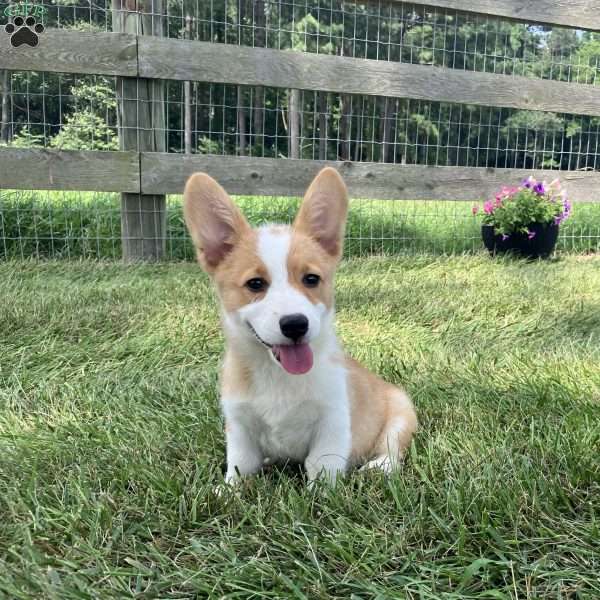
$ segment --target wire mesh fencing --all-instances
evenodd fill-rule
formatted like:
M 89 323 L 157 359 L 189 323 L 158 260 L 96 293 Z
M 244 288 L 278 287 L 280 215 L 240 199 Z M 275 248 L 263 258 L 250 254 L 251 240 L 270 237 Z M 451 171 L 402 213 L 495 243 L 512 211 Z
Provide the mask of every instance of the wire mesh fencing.
M 161 137 L 168 152 L 177 153 L 376 162 L 403 165 L 455 166 L 598 171 L 599 117 L 315 91 L 194 82 L 166 81 L 156 88 L 156 96 L 144 97 L 115 77 L 35 72 L 0 72 L 1 119 L 0 144 L 6 147 L 117 151 L 125 128 L 132 127 L 137 136 L 145 135 L 142 124 L 123 124 L 119 118 L 118 102 L 135 101 L 142 111 L 144 103 L 157 104 L 165 117 L 153 135 Z M 363 2 L 323 0 L 138 0 L 134 7 L 157 21 L 166 37 L 352 57 L 560 81 L 593 86 L 597 81 L 600 40 L 597 34 L 554 27 L 545 27 L 385 0 Z M 119 256 L 121 248 L 118 194 L 0 190 L 0 256 Z M 398 202 L 354 199 L 348 235 L 348 253 L 415 251 L 461 252 L 479 249 L 479 233 L 468 202 L 418 201 L 398 197 Z M 36 3 L 46 9 L 43 19 L 46 26 L 89 31 L 112 31 L 114 6 L 126 9 L 130 4 L 113 1 L 60 0 Z M 572 222 L 563 226 L 559 248 L 570 251 L 597 251 L 600 247 L 600 211 L 592 204 L 577 204 Z M 168 198 L 167 255 L 172 258 L 190 258 L 177 197 Z M 283 219 L 295 201 L 276 198 L 240 198 L 243 208 L 258 222 L 267 217 Z M 15 6 L 16 2 L 0 2 L 0 16 Z
M 165 128 L 154 133 L 164 137 L 169 152 L 360 161 L 439 166 L 470 166 L 531 169 L 598 170 L 600 130 L 600 118 L 595 117 L 405 99 L 207 83 L 167 81 L 164 98 L 145 100 L 119 93 L 120 100 L 161 104 L 165 111 Z M 117 82 L 112 77 L 30 72 L 10 73 L 6 96 L 9 107 L 3 126 L 6 146 L 110 151 L 119 149 L 119 126 L 117 116 Z
M 68 258 L 120 259 L 122 253 L 120 195 L 115 193 L 14 191 L 0 190 L 0 259 L 49 258 Z M 447 201 L 385 201 L 352 199 L 346 233 L 345 252 L 346 257 L 361 257 L 379 254 L 424 253 L 472 253 L 481 250 L 481 236 L 478 223 L 471 211 L 471 203 Z M 561 227 L 558 251 L 584 253 L 598 251 L 600 247 L 600 207 L 595 204 L 578 204 L 574 216 Z M 249 196 L 234 198 L 253 226 L 271 222 L 292 223 L 299 203 L 299 198 Z M 167 201 L 167 225 L 164 241 L 166 257 L 171 260 L 190 260 L 194 258 L 194 251 L 186 231 L 182 213 L 181 196 L 168 196 Z

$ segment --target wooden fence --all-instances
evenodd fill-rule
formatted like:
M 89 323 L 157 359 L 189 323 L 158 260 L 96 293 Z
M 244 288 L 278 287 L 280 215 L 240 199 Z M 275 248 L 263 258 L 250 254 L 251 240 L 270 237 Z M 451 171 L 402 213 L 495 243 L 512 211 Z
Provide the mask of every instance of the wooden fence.
M 164 194 L 181 193 L 187 177 L 196 170 L 206 171 L 221 181 L 230 192 L 261 195 L 300 195 L 319 168 L 331 163 L 343 172 L 352 196 L 364 198 L 397 199 L 475 200 L 491 194 L 501 183 L 530 175 L 530 171 L 468 167 L 431 167 L 376 163 L 332 162 L 165 153 L 164 142 L 152 133 L 164 129 L 164 114 L 159 101 L 165 90 L 160 80 L 195 81 L 322 91 L 600 116 L 600 87 L 578 84 L 400 63 L 162 38 L 155 0 L 153 17 L 120 10 L 122 0 L 114 0 L 113 32 L 92 33 L 58 29 L 46 30 L 35 49 L 28 46 L 11 47 L 8 36 L 0 36 L 0 69 L 118 76 L 121 90 L 131 89 L 132 93 L 119 100 L 122 152 L 70 151 L 43 149 L 0 149 L 0 187 L 18 189 L 121 191 L 123 254 L 126 259 L 159 258 L 163 255 L 166 227 Z M 590 0 L 538 0 L 529 4 L 518 0 L 429 0 L 428 6 L 522 21 L 586 29 L 600 29 L 600 2 Z M 600 201 L 600 172 L 565 171 L 561 173 L 574 201 Z M 556 171 L 536 172 L 539 177 L 554 178 Z

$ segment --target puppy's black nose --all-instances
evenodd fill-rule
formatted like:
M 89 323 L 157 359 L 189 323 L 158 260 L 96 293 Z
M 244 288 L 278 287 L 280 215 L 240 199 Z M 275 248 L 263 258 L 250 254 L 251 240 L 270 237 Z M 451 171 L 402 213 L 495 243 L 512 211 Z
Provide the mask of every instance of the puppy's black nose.
M 297 341 L 308 332 L 309 322 L 306 316 L 302 314 L 292 314 L 284 316 L 280 319 L 280 327 L 282 334 L 293 341 Z

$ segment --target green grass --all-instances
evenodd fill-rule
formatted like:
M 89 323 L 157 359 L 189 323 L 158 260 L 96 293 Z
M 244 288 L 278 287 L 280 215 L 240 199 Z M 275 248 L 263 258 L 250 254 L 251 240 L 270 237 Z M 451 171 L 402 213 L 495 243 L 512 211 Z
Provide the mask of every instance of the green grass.
M 58 257 L 117 258 L 121 256 L 119 200 L 118 194 L 75 192 L 9 192 L 0 192 L 0 258 Z M 401 201 L 353 200 L 347 230 L 346 255 L 352 257 L 384 253 L 393 254 L 411 252 L 443 254 L 474 252 L 482 247 L 478 218 L 471 216 L 471 202 L 429 201 Z M 578 253 L 600 251 L 600 204 L 576 204 L 572 218 L 562 226 L 558 251 Z M 290 221 L 295 213 L 298 200 L 285 198 L 238 197 L 238 202 L 253 225 L 271 221 Z M 194 255 L 183 222 L 180 196 L 170 196 L 168 204 L 167 257 L 176 260 L 189 259 Z
M 350 352 L 387 379 L 404 385 L 414 398 L 422 426 L 402 472 L 387 479 L 379 474 L 353 473 L 334 490 L 309 490 L 287 471 L 250 479 L 238 496 L 215 496 L 224 450 L 217 400 L 217 373 L 222 344 L 215 301 L 206 277 L 192 264 L 136 266 L 92 262 L 0 263 L 0 593 L 3 598 L 404 598 L 600 598 L 600 257 L 569 257 L 546 263 L 504 262 L 476 256 L 448 258 L 414 257 L 355 259 L 344 263 L 338 278 L 339 330 Z

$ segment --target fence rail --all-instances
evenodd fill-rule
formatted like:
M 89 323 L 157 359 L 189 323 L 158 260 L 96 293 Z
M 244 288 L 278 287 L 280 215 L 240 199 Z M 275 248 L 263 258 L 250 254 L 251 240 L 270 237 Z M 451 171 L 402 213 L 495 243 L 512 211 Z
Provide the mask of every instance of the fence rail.
M 138 77 L 137 35 L 108 32 L 82 32 L 63 29 L 47 29 L 40 38 L 38 46 L 32 47 L 25 44 L 17 47 L 12 46 L 8 35 L 0 35 L 0 69 L 28 71 L 106 75 Z
M 0 69 L 110 75 L 156 79 L 207 82 L 343 93 L 555 112 L 594 116 L 600 115 L 600 87 L 588 85 L 437 67 L 335 56 L 171 39 L 118 33 L 96 33 L 50 30 L 44 37 L 40 50 L 12 48 L 6 38 L 0 43 Z
M 600 3 L 596 0 L 536 0 L 529 2 L 521 0 L 427 0 L 424 4 L 432 7 L 456 10 L 460 12 L 490 16 L 536 24 L 553 25 L 588 30 L 600 30 Z M 393 0 L 398 2 L 403 0 Z
M 343 174 L 351 195 L 360 199 L 465 201 L 485 199 L 508 181 L 519 181 L 531 175 L 550 181 L 558 175 L 557 171 L 539 171 L 466 167 L 443 167 L 338 161 L 327 161 L 200 155 L 185 155 L 170 153 L 125 151 L 121 152 L 71 151 L 45 149 L 11 149 L 0 152 L 0 180 L 4 188 L 20 189 L 119 192 L 151 195 L 180 194 L 188 177 L 196 171 L 209 172 L 223 184 L 230 193 L 241 195 L 300 197 L 316 173 L 325 166 L 333 166 Z M 568 187 L 570 198 L 575 201 L 600 203 L 600 173 L 583 171 L 560 172 L 562 179 Z
M 125 192 L 140 193 L 140 155 L 136 152 L 71 151 L 48 149 L 25 149 L 7 148 L 0 150 L 0 187 L 11 189 L 117 192 Z
M 150 78 L 202 81 L 253 86 L 261 85 L 280 88 L 314 90 L 362 95 L 369 95 L 455 103 L 570 113 L 595 116 L 600 114 L 600 87 L 578 84 L 428 66 L 344 57 L 188 41 L 139 37 L 139 76 Z
M 322 166 L 333 166 L 343 174 L 351 196 L 364 199 L 417 200 L 480 200 L 490 197 L 508 181 L 519 181 L 531 175 L 550 181 L 556 177 L 557 171 L 543 171 L 535 172 L 512 169 L 491 169 L 471 167 L 437 167 L 367 163 L 237 157 L 226 157 L 202 155 L 182 156 L 173 154 L 141 153 L 142 190 L 146 193 L 180 193 L 187 178 L 196 171 L 205 171 L 216 177 L 229 192 L 242 195 L 302 196 L 311 180 Z M 600 173 L 562 172 L 561 178 L 568 187 L 570 197 L 576 201 L 600 202 Z

